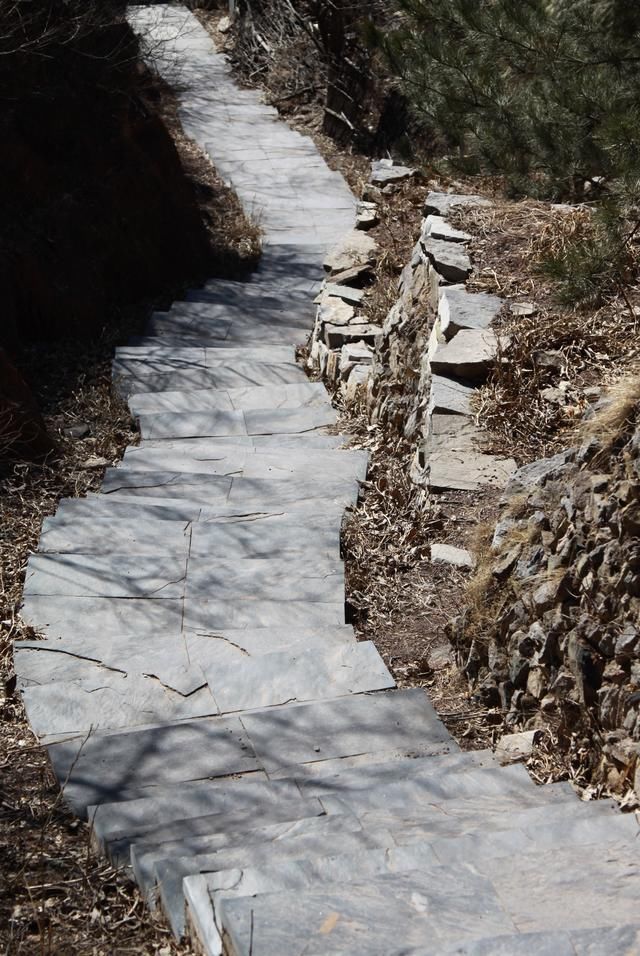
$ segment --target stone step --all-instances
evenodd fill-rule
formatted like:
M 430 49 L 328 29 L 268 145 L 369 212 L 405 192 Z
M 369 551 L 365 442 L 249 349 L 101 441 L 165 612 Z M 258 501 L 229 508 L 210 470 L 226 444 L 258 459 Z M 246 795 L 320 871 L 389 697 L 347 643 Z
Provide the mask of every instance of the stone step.
M 107 554 L 34 554 L 28 560 L 23 595 L 46 595 L 149 598 L 159 600 L 174 600 L 183 596 L 187 599 L 209 601 L 225 595 L 240 596 L 244 594 L 283 600 L 299 593 L 305 598 L 290 597 L 294 600 L 337 602 L 344 595 L 344 571 L 342 562 L 336 553 L 316 553 L 313 549 L 283 557 L 277 549 L 268 557 L 256 557 L 248 561 L 242 556 L 236 558 L 189 555 L 188 563 L 185 556 L 175 555 L 164 557 L 111 553 Z
M 437 375 L 432 375 L 430 386 L 427 413 L 428 420 L 435 415 L 453 415 L 470 416 L 472 412 L 471 400 L 476 392 L 475 388 L 451 378 Z
M 422 947 L 418 949 L 394 951 L 388 956 L 530 956 L 533 952 L 537 956 L 610 956 L 615 953 L 633 953 L 640 950 L 640 923 L 630 923 L 623 926 L 601 926 L 585 930 L 561 930 L 550 932 L 526 933 L 473 940 L 465 944 L 442 948 Z M 333 950 L 330 956 L 339 956 Z
M 323 406 L 331 404 L 326 389 L 322 383 L 307 382 L 302 384 L 266 386 L 223 390 L 212 388 L 189 390 L 158 391 L 133 394 L 129 397 L 129 405 L 132 415 L 160 411 L 172 411 L 177 412 L 222 409 L 229 411 L 243 411 L 274 408 L 299 408 L 314 405 Z
M 253 774 L 238 781 L 208 781 L 198 784 L 187 784 L 180 790 L 175 786 L 153 788 L 151 796 L 88 808 L 88 817 L 92 821 L 94 842 L 100 845 L 105 841 L 130 837 L 153 825 L 216 813 L 226 812 L 237 807 L 250 807 L 258 818 L 263 803 L 301 796 L 297 775 L 277 780 L 252 780 Z M 403 766 L 417 761 L 428 762 L 437 772 L 460 773 L 470 766 L 477 766 L 493 760 L 490 752 L 466 753 L 457 752 L 420 758 L 399 757 L 384 763 L 386 769 L 396 768 L 397 773 L 402 772 Z M 376 754 L 365 765 L 361 764 L 362 771 L 379 766 Z M 348 763 L 349 758 L 343 758 L 342 763 Z
M 179 329 L 154 323 L 153 328 L 147 330 L 147 337 L 138 340 L 138 344 L 148 344 L 152 342 L 160 342 L 166 345 L 182 347 L 189 346 L 214 347 L 218 349 L 246 347 L 261 347 L 265 345 L 288 345 L 294 348 L 305 344 L 311 333 L 312 325 L 304 326 L 293 325 L 272 327 L 268 325 L 253 327 L 204 330 L 194 327 L 190 329 Z
M 431 803 L 439 803 L 456 798 L 462 799 L 479 798 L 493 794 L 497 798 L 515 799 L 529 792 L 534 785 L 525 768 L 518 764 L 506 767 L 487 767 L 479 769 L 471 769 L 462 775 L 434 777 L 427 767 L 411 773 L 406 769 L 398 779 L 390 779 L 382 783 L 363 787 L 360 781 L 351 779 L 342 786 L 331 782 L 323 785 L 321 781 L 311 781 L 309 785 L 301 787 L 302 794 L 319 796 L 333 812 L 343 812 L 345 808 L 360 815 L 369 811 L 385 810 L 396 807 L 405 815 Z
M 102 631 L 105 640 L 126 633 L 137 632 L 142 642 L 156 635 L 169 636 L 185 632 L 209 634 L 218 630 L 251 627 L 321 627 L 345 624 L 345 606 L 343 601 L 338 603 L 259 599 L 239 596 L 208 602 L 204 609 L 180 599 L 109 598 L 103 597 L 71 597 L 56 595 L 26 595 L 20 613 L 24 622 L 46 637 L 64 639 L 75 637 L 86 629 L 86 620 L 91 618 L 93 627 Z
M 185 901 L 182 883 L 184 878 L 195 873 L 236 869 L 241 870 L 249 866 L 261 867 L 272 866 L 277 861 L 311 858 L 325 855 L 328 847 L 335 843 L 345 853 L 388 846 L 391 836 L 384 832 L 364 831 L 353 815 L 327 815 L 309 819 L 282 832 L 282 828 L 255 830 L 251 838 L 254 842 L 236 846 L 230 846 L 200 854 L 190 854 L 184 857 L 172 855 L 168 857 L 155 856 L 146 861 L 153 863 L 153 879 L 163 907 L 176 936 L 184 935 Z
M 104 668 L 121 673 L 155 678 L 167 687 L 184 695 L 192 694 L 205 684 L 204 670 L 240 663 L 247 659 L 284 650 L 293 653 L 316 648 L 319 653 L 354 644 L 355 639 L 352 626 L 340 626 L 312 628 L 307 627 L 249 628 L 230 630 L 219 629 L 210 635 L 186 634 L 152 635 L 140 643 L 138 634 L 125 631 L 111 635 L 107 644 L 100 633 L 85 632 L 66 637 L 16 642 L 14 659 L 19 687 L 104 675 Z
M 179 500 L 156 498 L 122 498 L 97 494 L 77 499 L 61 499 L 55 517 L 72 521 L 88 518 L 96 520 L 113 518 L 122 521 L 167 522 L 189 524 L 228 524 L 254 522 L 269 522 L 275 519 L 299 521 L 311 521 L 332 528 L 341 526 L 346 505 L 342 498 L 332 502 L 317 497 L 270 507 L 258 502 L 257 507 L 227 504 L 202 506 Z
M 624 817 L 613 813 L 610 806 L 592 808 L 571 802 L 523 811 L 518 815 L 522 822 L 520 830 L 509 829 L 508 819 L 495 834 L 478 831 L 478 843 L 467 855 L 460 853 L 461 843 L 469 838 L 441 838 L 432 843 L 426 841 L 404 846 L 360 850 L 353 854 L 337 852 L 312 859 L 279 861 L 261 868 L 253 867 L 193 875 L 184 878 L 182 890 L 189 910 L 188 920 L 207 954 L 222 956 L 222 943 L 217 928 L 220 923 L 220 904 L 222 900 L 276 892 L 299 893 L 319 884 L 357 880 L 386 873 L 450 863 L 458 857 L 463 864 L 472 863 L 478 854 L 502 855 L 511 845 L 517 854 L 524 849 L 518 835 L 527 836 L 525 848 L 531 849 L 541 831 L 541 809 L 545 811 L 545 846 L 575 845 L 580 842 L 593 842 L 594 833 L 599 833 L 602 840 L 612 837 L 616 840 L 630 831 Z M 179 897 L 169 910 L 175 914 L 181 913 Z M 175 918 L 174 932 L 183 928 Z M 164 898 L 169 897 L 169 885 L 164 887 Z M 597 825 L 591 826 L 591 817 L 596 817 Z
M 306 800 L 292 794 L 261 804 L 258 818 L 253 807 L 234 807 L 226 811 L 182 818 L 177 815 L 165 823 L 150 822 L 137 828 L 136 832 L 122 837 L 110 837 L 102 842 L 112 862 L 117 866 L 133 864 L 134 874 L 140 885 L 147 890 L 154 884 L 153 869 L 143 862 L 149 855 L 166 846 L 169 851 L 174 847 L 182 849 L 185 845 L 206 846 L 208 850 L 221 848 L 228 845 L 243 845 L 245 837 L 249 845 L 259 820 L 259 829 L 284 823 L 292 823 L 326 815 L 320 801 L 314 799 Z
M 220 717 L 159 726 L 128 733 L 108 734 L 100 733 L 50 744 L 48 748 L 54 771 L 64 786 L 65 799 L 83 816 L 88 805 L 118 801 L 121 789 L 132 791 L 147 787 L 263 770 L 269 774 L 285 767 L 360 754 L 398 752 L 424 754 L 442 751 L 443 745 L 456 746 L 434 711 L 425 693 L 419 688 L 353 696 L 322 703 L 298 704 L 271 708 L 239 717 Z M 68 612 L 78 631 L 87 615 L 69 606 L 74 599 L 66 601 Z M 148 634 L 158 631 L 147 614 L 143 619 Z M 130 612 L 127 619 L 132 625 L 130 634 L 138 630 Z
M 317 884 L 305 892 L 268 894 L 221 900 L 219 910 L 224 931 L 229 937 L 226 951 L 239 956 L 252 952 L 259 956 L 286 951 L 286 939 L 294 938 L 307 954 L 327 954 L 328 944 L 335 950 L 359 951 L 364 943 L 367 953 L 385 955 L 395 947 L 420 947 L 428 937 L 442 951 L 445 945 L 459 946 L 476 938 L 515 935 L 516 928 L 521 933 L 561 931 L 568 925 L 580 930 L 628 924 L 635 914 L 635 877 L 640 869 L 632 842 L 593 843 L 539 853 L 535 850 L 513 856 L 475 860 L 464 867 L 436 866 L 379 875 L 360 882 Z
M 432 373 L 468 381 L 479 382 L 485 379 L 496 360 L 498 346 L 495 334 L 489 329 L 473 328 L 460 330 L 448 343 L 439 345 L 430 360 L 430 365 Z
M 27 715 L 32 729 L 39 738 L 79 734 L 86 735 L 99 731 L 119 729 L 130 730 L 155 722 L 159 723 L 214 716 L 220 712 L 209 687 L 205 684 L 187 695 L 174 691 L 155 678 L 142 674 L 124 673 L 101 668 L 96 675 L 96 668 L 86 664 L 87 677 L 76 675 L 74 679 L 24 687 L 22 694 Z
M 288 449 L 301 451 L 314 450 L 349 450 L 350 437 L 333 432 L 329 434 L 311 432 L 296 434 L 290 434 L 241 436 L 237 435 L 220 437 L 160 439 L 155 441 L 147 440 L 134 447 L 163 449 L 168 450 L 182 450 L 187 456 L 193 448 L 199 452 L 204 448 L 213 451 L 235 447 L 273 454 L 277 450 Z
M 459 332 L 465 330 L 481 330 L 488 329 L 504 305 L 504 300 L 496 296 L 480 293 L 469 293 L 464 286 L 449 286 L 442 289 L 438 309 L 438 318 L 441 332 L 447 340 L 451 339 Z
M 292 385 L 299 387 L 309 382 L 300 366 L 292 364 L 252 364 L 236 362 L 226 367 L 207 368 L 190 367 L 167 370 L 165 366 L 156 371 L 153 362 L 133 360 L 120 360 L 113 370 L 114 386 L 123 399 L 135 394 L 160 392 L 173 390 L 210 389 L 227 390 L 261 388 L 265 386 Z
M 122 466 L 128 470 L 135 469 L 174 472 L 190 472 L 202 475 L 206 474 L 250 477 L 255 478 L 285 478 L 293 474 L 310 473 L 315 475 L 319 483 L 332 476 L 343 475 L 363 482 L 367 477 L 368 453 L 364 451 L 282 449 L 277 452 L 273 449 L 249 449 L 231 446 L 218 446 L 212 449 L 204 443 L 199 446 L 170 448 L 162 447 L 150 448 L 146 445 L 130 448 L 125 453 Z
M 234 557 L 250 559 L 277 553 L 283 557 L 311 552 L 323 555 L 332 553 L 337 557 L 340 547 L 340 527 L 338 521 L 331 524 L 325 519 L 306 514 L 297 519 L 293 516 L 276 516 L 264 521 L 253 519 L 231 523 L 216 523 L 208 525 L 188 522 L 155 521 L 151 520 L 139 524 L 131 520 L 112 518 L 97 518 L 90 523 L 78 521 L 66 513 L 45 519 L 38 546 L 39 553 L 111 554 L 158 556 L 176 555 L 202 557 L 221 554 L 227 559 Z
M 203 523 L 216 522 L 232 522 L 254 517 L 258 520 L 263 520 L 273 515 L 293 514 L 326 517 L 328 524 L 342 523 L 345 508 L 356 503 L 357 493 L 341 493 L 328 498 L 307 491 L 304 498 L 285 496 L 281 487 L 276 494 L 271 494 L 269 504 L 265 494 L 236 503 L 229 502 L 203 504 L 189 499 L 147 496 L 131 496 L 113 493 L 109 495 L 91 494 L 82 499 L 65 499 L 60 502 L 57 514 L 72 515 L 79 517 L 106 517 L 133 518 L 137 520 L 165 520 Z
M 271 474 L 264 477 L 221 475 L 195 472 L 162 470 L 158 471 L 123 467 L 107 469 L 100 494 L 106 497 L 132 498 L 181 499 L 206 505 L 239 504 L 249 500 L 263 499 L 266 506 L 313 497 L 330 499 L 340 497 L 347 501 L 357 498 L 360 482 L 350 473 L 322 476 L 322 483 L 316 482 L 311 471 L 290 472 L 276 478 Z
M 204 673 L 220 713 L 244 711 L 301 701 L 325 700 L 395 687 L 395 683 L 372 642 L 359 642 L 325 649 L 318 647 L 308 650 L 283 650 L 223 665 L 217 663 L 204 669 Z
M 141 414 L 138 419 L 141 434 L 144 439 L 186 438 L 195 437 L 214 437 L 232 435 L 245 435 L 252 436 L 285 434 L 321 431 L 337 422 L 337 413 L 332 407 L 312 407 L 296 409 L 250 410 L 246 412 L 236 411 L 214 411 L 175 413 L 167 412 L 163 413 Z
M 240 366 L 246 368 L 252 366 L 260 367 L 265 366 L 296 365 L 294 349 L 288 345 L 278 345 L 254 347 L 234 348 L 186 346 L 178 349 L 169 347 L 162 339 L 150 338 L 146 344 L 135 344 L 135 339 L 126 346 L 116 347 L 115 352 L 114 364 L 140 362 L 156 371 L 172 371 L 197 368 L 209 370 Z
M 313 322 L 314 310 L 312 299 L 305 293 L 295 295 L 285 292 L 280 292 L 275 285 L 257 287 L 248 283 L 237 283 L 200 289 L 191 291 L 185 300 L 175 300 L 169 309 L 155 311 L 153 315 L 190 320 L 195 319 L 229 319 L 232 323 L 236 320 L 245 321 L 249 311 L 252 323 L 271 322 L 276 325 L 284 315 L 288 319 L 283 323 L 288 325 L 291 318 L 301 318 L 305 321 Z

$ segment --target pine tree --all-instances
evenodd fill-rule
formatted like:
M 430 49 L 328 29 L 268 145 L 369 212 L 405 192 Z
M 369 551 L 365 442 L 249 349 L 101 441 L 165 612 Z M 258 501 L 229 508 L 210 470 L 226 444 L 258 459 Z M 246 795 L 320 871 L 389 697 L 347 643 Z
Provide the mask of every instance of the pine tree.
M 617 0 L 397 0 L 400 13 L 397 28 L 381 39 L 411 102 L 416 118 L 438 136 L 451 157 L 468 170 L 486 169 L 507 174 L 515 189 L 536 195 L 567 196 L 582 188 L 585 180 L 603 177 L 619 191 L 636 193 L 640 152 L 640 5 Z

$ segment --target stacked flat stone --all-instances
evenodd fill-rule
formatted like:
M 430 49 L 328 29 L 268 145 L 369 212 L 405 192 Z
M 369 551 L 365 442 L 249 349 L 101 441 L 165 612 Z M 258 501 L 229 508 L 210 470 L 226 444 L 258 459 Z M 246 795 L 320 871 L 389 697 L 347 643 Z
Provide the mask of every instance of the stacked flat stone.
M 262 265 L 249 283 L 213 281 L 151 320 L 149 336 L 117 353 L 113 374 L 140 423 L 142 439 L 105 478 L 101 493 L 67 501 L 45 522 L 39 548 L 27 568 L 23 617 L 45 637 L 17 645 L 16 666 L 30 721 L 47 750 L 68 804 L 91 821 L 94 844 L 132 873 L 152 906 L 160 902 L 177 937 L 190 931 L 203 953 L 232 956 L 373 954 L 522 953 L 584 954 L 638 951 L 635 822 L 606 805 L 581 805 L 567 784 L 536 787 L 521 765 L 501 767 L 490 752 L 462 753 L 420 689 L 398 690 L 373 645 L 357 642 L 346 620 L 339 538 L 343 510 L 355 502 L 368 465 L 364 453 L 345 450 L 324 391 L 308 381 L 294 359 L 294 347 L 308 335 L 324 257 L 354 215 L 354 202 L 340 177 L 327 168 L 309 141 L 288 129 L 254 92 L 238 90 L 205 31 L 184 7 L 159 5 L 130 11 L 165 77 L 180 76 L 180 114 L 186 132 L 205 148 L 248 208 L 258 210 L 266 234 Z

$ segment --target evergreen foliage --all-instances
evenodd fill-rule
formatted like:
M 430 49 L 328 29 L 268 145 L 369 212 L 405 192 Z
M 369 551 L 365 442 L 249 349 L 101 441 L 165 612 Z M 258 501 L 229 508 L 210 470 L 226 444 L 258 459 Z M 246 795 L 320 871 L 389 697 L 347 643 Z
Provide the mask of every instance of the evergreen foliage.
M 565 284 L 566 300 L 594 301 L 625 282 L 633 273 L 632 242 L 637 236 L 640 219 L 640 4 L 621 0 L 396 0 L 399 15 L 393 30 L 375 37 L 385 50 L 409 100 L 417 121 L 428 129 L 449 160 L 468 173 L 487 171 L 505 176 L 513 194 L 555 199 L 600 200 L 591 235 L 546 269 Z
M 397 0 L 401 13 L 397 26 L 383 41 L 418 117 L 432 128 L 458 162 L 472 170 L 482 168 L 507 174 L 514 187 L 530 194 L 565 196 L 581 191 L 585 180 L 627 181 L 627 187 L 636 192 L 640 151 L 640 4 L 631 4 L 626 0 Z

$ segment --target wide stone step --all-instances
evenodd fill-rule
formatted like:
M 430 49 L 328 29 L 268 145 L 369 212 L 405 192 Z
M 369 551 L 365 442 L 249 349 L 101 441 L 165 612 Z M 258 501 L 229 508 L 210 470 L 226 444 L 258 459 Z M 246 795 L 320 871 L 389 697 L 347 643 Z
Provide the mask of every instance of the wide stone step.
M 121 495 L 115 493 L 108 495 L 94 494 L 82 499 L 62 499 L 56 514 L 94 518 L 114 516 L 122 519 L 179 521 L 205 523 L 212 522 L 233 522 L 248 519 L 265 520 L 274 515 L 312 515 L 327 519 L 329 525 L 341 524 L 345 509 L 357 501 L 357 490 L 350 494 L 342 492 L 329 498 L 306 491 L 303 498 L 286 496 L 280 487 L 275 494 L 250 497 L 235 502 L 205 503 L 183 498 Z
M 241 807 L 249 807 L 258 818 L 261 806 L 278 800 L 301 796 L 297 775 L 276 780 L 253 780 L 254 774 L 230 783 L 223 781 L 207 781 L 200 784 L 185 784 L 179 791 L 177 786 L 153 788 L 152 796 L 89 808 L 88 815 L 93 825 L 93 835 L 95 843 L 135 836 L 145 828 L 179 819 L 224 812 Z M 436 772 L 460 773 L 469 767 L 492 763 L 492 754 L 483 752 L 466 754 L 457 752 L 420 758 L 397 758 L 383 762 L 389 773 L 394 767 L 397 774 L 414 761 L 429 762 Z M 373 762 L 361 765 L 362 770 L 378 767 L 375 755 L 366 759 Z M 348 764 L 350 758 L 342 758 L 342 763 Z
M 359 482 L 352 474 L 336 475 L 325 477 L 321 487 L 315 482 L 310 472 L 285 473 L 280 477 L 264 477 L 216 475 L 204 473 L 160 471 L 130 468 L 126 466 L 107 470 L 100 493 L 105 497 L 171 499 L 211 506 L 241 504 L 262 500 L 264 507 L 275 507 L 290 501 L 299 502 L 310 497 L 328 501 L 339 498 L 347 503 L 358 498 Z
M 178 500 L 159 498 L 121 498 L 96 494 L 79 499 L 61 499 L 55 517 L 73 522 L 77 519 L 116 519 L 120 521 L 161 522 L 168 521 L 187 525 L 191 523 L 205 524 L 262 523 L 277 519 L 317 523 L 330 528 L 341 527 L 345 505 L 341 498 L 333 502 L 317 497 L 282 505 L 268 506 L 262 503 L 255 507 L 238 506 L 225 503 L 207 507 Z
M 238 595 L 215 601 L 208 601 L 206 607 L 199 607 L 179 599 L 159 599 L 103 597 L 72 597 L 56 595 L 27 595 L 20 612 L 25 623 L 50 638 L 72 638 L 86 631 L 86 620 L 92 618 L 92 627 L 102 631 L 105 640 L 126 633 L 137 632 L 142 642 L 155 635 L 168 636 L 189 632 L 208 634 L 219 629 L 228 629 L 252 627 L 321 627 L 345 624 L 345 603 L 315 602 L 311 604 L 305 600 L 272 600 Z
M 318 647 L 305 651 L 285 650 L 262 655 L 251 660 L 237 661 L 224 665 L 216 664 L 205 669 L 205 675 L 220 713 L 245 711 L 297 701 L 325 700 L 394 687 L 395 681 L 384 664 L 372 642 L 360 642 L 326 649 Z
M 184 323 L 202 323 L 203 328 L 209 323 L 225 322 L 235 327 L 237 324 L 255 326 L 263 324 L 276 325 L 301 325 L 312 326 L 315 315 L 315 309 L 312 300 L 306 296 L 297 296 L 293 298 L 285 293 L 276 296 L 268 289 L 262 289 L 259 296 L 252 294 L 254 290 L 250 284 L 246 284 L 243 289 L 230 294 L 228 290 L 202 290 L 203 300 L 174 301 L 170 308 L 164 311 L 157 311 L 152 314 L 152 322 L 156 319 Z
M 154 368 L 154 364 L 135 360 L 121 360 L 113 371 L 114 385 L 118 393 L 125 398 L 133 394 L 208 388 L 225 390 L 259 388 L 271 385 L 305 385 L 308 381 L 300 366 L 289 364 L 245 364 L 237 361 L 226 368 L 222 367 L 213 368 L 189 367 L 172 370 L 161 367 L 157 372 Z
M 67 637 L 16 642 L 13 654 L 19 687 L 90 677 L 96 679 L 104 675 L 105 668 L 122 674 L 155 678 L 168 688 L 184 695 L 191 695 L 205 684 L 205 670 L 234 664 L 238 665 L 251 658 L 286 650 L 290 653 L 298 653 L 314 649 L 320 654 L 353 644 L 355 640 L 352 626 L 323 627 L 218 629 L 213 634 L 154 634 L 141 643 L 138 633 L 125 632 L 110 635 L 107 643 L 101 634 L 87 631 Z
M 300 517 L 274 515 L 270 520 L 249 520 L 206 525 L 192 522 L 148 521 L 139 524 L 131 520 L 112 518 L 97 518 L 90 523 L 80 521 L 66 513 L 45 519 L 38 547 L 39 553 L 116 554 L 164 557 L 170 555 L 202 557 L 224 555 L 225 559 L 234 558 L 262 558 L 277 554 L 282 557 L 313 552 L 322 556 L 331 552 L 337 557 L 340 547 L 340 529 L 338 520 L 331 525 L 325 518 L 308 515 Z
M 338 414 L 332 407 L 312 407 L 297 409 L 252 410 L 246 411 L 215 411 L 173 413 L 169 412 L 144 414 L 137 417 L 143 439 L 181 438 L 238 435 L 254 436 L 314 432 L 336 424 Z
M 84 813 L 87 805 L 118 801 L 120 790 L 136 790 L 155 785 L 226 776 L 259 770 L 271 773 L 285 767 L 360 754 L 401 751 L 420 754 L 441 751 L 444 744 L 456 747 L 422 690 L 411 689 L 353 696 L 332 701 L 271 708 L 239 717 L 225 717 L 169 724 L 128 733 L 94 734 L 86 740 L 80 737 L 49 745 L 49 754 L 58 779 L 64 782 L 65 797 L 78 812 Z M 87 615 L 78 615 L 78 609 L 69 609 L 78 630 Z M 157 630 L 147 623 L 147 634 Z
M 253 327 L 248 324 L 245 328 L 239 327 L 222 328 L 217 326 L 210 329 L 195 326 L 182 328 L 166 325 L 162 326 L 156 321 L 147 331 L 149 336 L 139 340 L 139 344 L 147 344 L 151 341 L 164 343 L 165 345 L 215 347 L 219 349 L 288 344 L 293 347 L 304 345 L 311 332 L 312 324 L 301 326 L 296 325 L 286 326 L 282 325 L 273 327 L 267 324 Z
M 135 344 L 135 340 L 126 346 L 117 347 L 115 351 L 114 367 L 126 363 L 144 363 L 147 368 L 154 371 L 172 371 L 198 368 L 211 370 L 231 367 L 270 366 L 290 365 L 296 366 L 295 351 L 291 346 L 284 344 L 268 346 L 236 348 L 186 346 L 178 349 L 169 347 L 162 339 L 150 338 L 145 344 Z
M 212 388 L 190 390 L 158 391 L 133 394 L 129 397 L 129 407 L 134 416 L 144 413 L 160 411 L 171 411 L 178 412 L 217 409 L 246 411 L 258 409 L 281 408 L 300 408 L 312 405 L 325 406 L 330 404 L 329 396 L 323 384 L 307 382 L 303 384 L 266 386 L 223 390 Z
M 460 859 L 461 864 L 472 863 L 479 854 L 506 855 L 511 847 L 515 853 L 532 849 L 541 830 L 545 832 L 544 845 L 548 847 L 593 843 L 596 833 L 603 842 L 611 837 L 615 843 L 629 831 L 628 818 L 613 814 L 610 806 L 585 807 L 572 801 L 519 812 L 520 829 L 509 828 L 509 815 L 495 834 L 476 830 L 477 844 L 467 847 L 468 853 L 460 852 L 470 837 L 439 838 L 431 842 L 422 841 L 408 845 L 361 850 L 355 853 L 334 853 L 312 859 L 276 861 L 262 868 L 253 867 L 193 875 L 184 878 L 182 887 L 188 908 L 188 920 L 206 953 L 221 956 L 223 945 L 216 926 L 221 924 L 220 904 L 221 900 L 282 891 L 292 895 L 325 883 L 347 882 L 394 872 L 451 863 L 453 859 Z M 171 908 L 172 913 L 180 913 L 179 898 Z M 164 896 L 168 897 L 170 888 L 166 885 Z M 173 931 L 182 928 L 178 922 Z
M 146 444 L 126 450 L 121 468 L 173 472 L 188 472 L 205 475 L 241 476 L 255 478 L 286 478 L 295 474 L 314 474 L 319 484 L 326 480 L 339 475 L 362 481 L 366 480 L 368 460 L 367 451 L 333 451 L 321 449 L 282 449 L 278 452 L 267 449 L 247 449 L 231 446 L 210 447 L 204 442 L 201 446 L 179 447 L 150 447 Z
M 305 892 L 265 894 L 250 898 L 221 899 L 220 911 L 224 932 L 229 936 L 227 951 L 237 956 L 283 952 L 282 945 L 291 938 L 311 956 L 343 949 L 385 955 L 401 946 L 419 948 L 427 938 L 440 947 L 461 945 L 476 938 L 565 930 L 567 925 L 584 931 L 628 924 L 635 916 L 635 882 L 640 870 L 633 845 L 629 843 L 596 843 L 473 861 L 465 867 L 439 866 L 377 876 L 365 881 L 319 885 Z
M 50 595 L 149 598 L 160 600 L 174 600 L 183 596 L 187 599 L 207 601 L 219 598 L 249 595 L 278 600 L 339 601 L 344 596 L 344 568 L 337 554 L 327 553 L 323 555 L 308 550 L 286 558 L 276 552 L 269 557 L 251 559 L 189 555 L 188 563 L 184 556 L 174 555 L 164 557 L 122 554 L 37 554 L 30 557 L 27 567 L 24 590 L 24 595 Z

